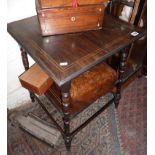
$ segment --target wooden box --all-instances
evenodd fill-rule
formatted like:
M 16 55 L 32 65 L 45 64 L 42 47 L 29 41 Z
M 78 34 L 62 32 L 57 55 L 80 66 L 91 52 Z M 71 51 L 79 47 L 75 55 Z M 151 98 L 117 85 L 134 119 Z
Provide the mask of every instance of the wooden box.
M 91 30 L 101 29 L 104 17 L 105 4 L 109 0 L 78 0 L 78 5 L 74 5 L 74 3 L 71 3 L 75 0 L 36 0 L 36 7 L 38 18 L 40 24 L 41 30 L 42 35 L 44 36 L 58 34 L 68 33 L 84 31 Z
M 26 71 L 21 75 L 19 77 L 20 82 L 23 87 L 35 93 L 40 96 L 41 95 L 45 93 L 51 86 L 53 82 L 51 78 L 36 64 L 34 64 L 34 65 L 30 67 L 30 69 Z

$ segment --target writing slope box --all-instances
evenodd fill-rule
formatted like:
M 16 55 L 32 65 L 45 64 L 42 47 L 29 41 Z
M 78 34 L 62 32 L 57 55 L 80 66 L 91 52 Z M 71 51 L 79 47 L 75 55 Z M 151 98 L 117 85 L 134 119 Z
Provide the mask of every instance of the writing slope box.
M 36 7 L 38 19 L 40 24 L 41 32 L 42 36 L 46 36 L 51 35 L 68 33 L 85 31 L 101 29 L 102 27 L 103 22 L 104 18 L 105 5 L 104 3 L 98 4 L 99 3 L 90 4 L 87 0 L 88 4 L 86 5 L 78 5 L 77 7 L 69 6 L 62 6 L 61 4 L 56 7 L 54 7 L 51 5 L 44 7 L 43 8 L 40 2 L 39 4 L 39 0 L 36 0 Z M 72 0 L 70 0 L 70 4 L 72 4 Z M 107 2 L 107 0 L 104 0 L 104 2 Z
M 51 78 L 36 64 L 33 65 L 26 71 L 21 75 L 19 77 L 20 82 L 23 87 L 35 93 L 40 96 L 41 95 L 43 94 L 52 86 L 53 82 Z
M 78 2 L 78 5 L 87 5 L 100 4 L 104 4 L 104 3 L 109 1 L 107 0 L 38 0 L 38 2 L 41 8 L 43 9 L 54 7 L 59 7 L 72 6 L 72 4 L 76 1 Z

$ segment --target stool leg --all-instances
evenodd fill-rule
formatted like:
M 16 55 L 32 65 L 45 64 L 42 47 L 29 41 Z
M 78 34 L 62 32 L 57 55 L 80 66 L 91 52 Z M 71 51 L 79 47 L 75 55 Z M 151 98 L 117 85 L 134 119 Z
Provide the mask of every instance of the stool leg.
M 70 151 L 72 138 L 70 132 L 70 111 L 69 113 L 70 105 L 69 101 L 70 95 L 69 91 L 70 89 L 70 83 L 67 83 L 66 85 L 61 88 L 62 99 L 63 111 L 64 117 L 63 115 L 64 129 L 64 138 L 63 136 L 65 143 L 65 144 L 67 151 Z
M 27 54 L 23 48 L 22 47 L 20 48 L 21 54 L 23 65 L 25 69 L 25 71 L 29 69 L 29 64 Z M 35 101 L 34 93 L 30 91 L 29 92 L 32 103 L 33 102 Z
M 117 108 L 118 107 L 121 96 L 121 86 L 123 79 L 125 70 L 126 64 L 128 54 L 128 50 L 127 52 L 126 48 L 125 48 L 121 51 L 120 55 L 120 59 L 119 70 L 118 81 L 119 81 L 116 86 L 116 93 L 114 95 L 114 99 L 115 107 Z

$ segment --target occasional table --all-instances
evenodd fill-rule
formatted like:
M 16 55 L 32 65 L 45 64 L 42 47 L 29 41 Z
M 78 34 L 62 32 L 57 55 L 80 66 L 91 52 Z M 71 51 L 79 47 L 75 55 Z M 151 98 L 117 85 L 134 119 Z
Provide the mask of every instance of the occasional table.
M 125 79 L 124 74 L 126 64 L 126 60 L 128 53 L 126 49 L 136 40 L 146 35 L 146 30 L 135 27 L 106 14 L 104 21 L 102 30 L 95 30 L 77 33 L 66 34 L 62 35 L 55 35 L 46 37 L 42 37 L 37 17 L 35 16 L 18 21 L 13 22 L 8 24 L 8 31 L 13 38 L 17 41 L 21 50 L 22 60 L 26 71 L 29 69 L 29 64 L 27 54 L 29 54 L 34 60 L 53 80 L 56 86 L 60 88 L 60 99 L 52 93 L 52 90 L 48 90 L 45 94 L 61 113 L 64 123 L 64 128 L 58 125 L 58 124 L 51 115 L 48 110 L 44 105 L 34 93 L 30 91 L 30 96 L 33 102 L 36 99 L 41 106 L 54 123 L 59 131 L 61 132 L 65 142 L 67 150 L 70 150 L 71 143 L 72 137 L 76 134 L 103 111 L 112 103 L 114 102 L 117 108 L 121 95 L 121 85 L 124 79 Z M 113 95 L 113 99 L 108 102 L 108 103 L 92 116 L 85 122 L 78 127 L 72 132 L 70 130 L 70 119 L 83 110 L 83 105 L 77 111 L 75 108 L 71 114 L 70 109 L 70 102 L 69 98 L 70 94 L 71 81 L 85 72 L 90 70 L 95 66 L 105 61 L 116 53 L 120 54 L 120 62 L 118 70 L 118 78 L 115 84 L 116 89 Z

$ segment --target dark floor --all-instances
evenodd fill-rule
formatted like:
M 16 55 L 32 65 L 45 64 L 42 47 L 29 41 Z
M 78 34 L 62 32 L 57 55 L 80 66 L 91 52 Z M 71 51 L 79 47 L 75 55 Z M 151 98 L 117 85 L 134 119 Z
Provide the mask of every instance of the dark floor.
M 122 142 L 122 146 L 121 146 L 125 152 L 123 155 L 146 155 L 146 136 L 147 138 L 146 131 L 147 122 L 146 117 L 146 110 L 147 106 L 146 104 L 147 84 L 146 80 L 147 81 L 145 77 L 143 77 L 133 81 L 123 92 L 122 94 L 122 98 L 117 111 L 118 127 L 120 131 L 120 135 Z M 18 148 L 18 150 L 16 150 L 17 154 L 22 155 L 42 155 L 47 154 L 47 153 L 52 155 L 52 152 L 50 153 L 50 149 L 44 144 L 36 139 L 31 140 L 27 141 L 26 134 L 18 128 L 15 129 L 15 127 L 11 125 L 10 121 L 8 121 L 8 155 L 14 155 L 12 147 L 13 148 Z M 16 143 L 11 144 L 10 138 L 13 134 L 15 138 L 17 136 Z M 37 148 L 42 148 L 39 150 L 35 151 L 36 148 L 30 148 L 33 146 L 37 146 Z M 23 147 L 23 144 L 25 146 L 24 153 L 22 148 L 22 150 L 19 149 Z M 27 145 L 27 143 L 34 143 L 31 145 Z

